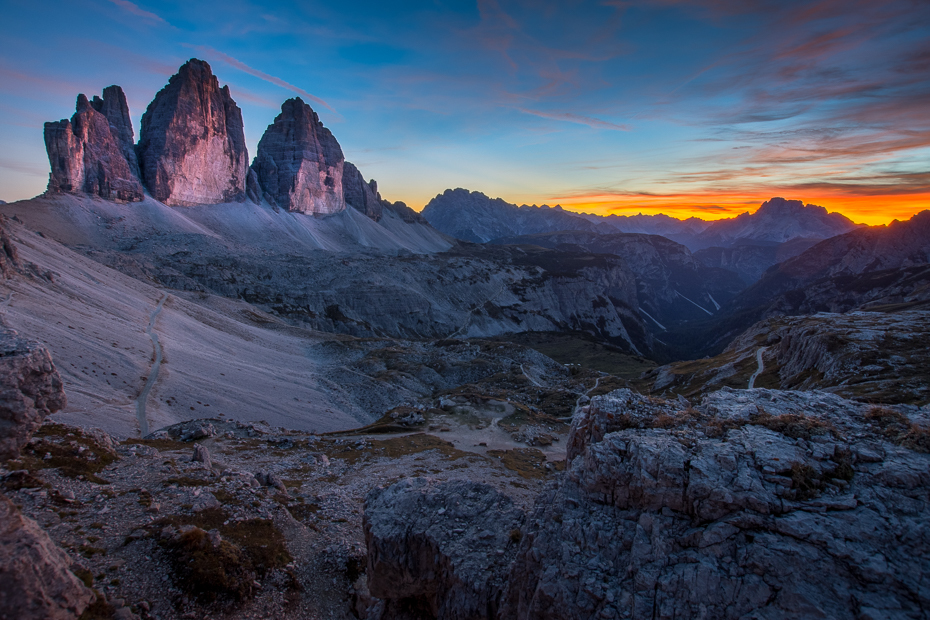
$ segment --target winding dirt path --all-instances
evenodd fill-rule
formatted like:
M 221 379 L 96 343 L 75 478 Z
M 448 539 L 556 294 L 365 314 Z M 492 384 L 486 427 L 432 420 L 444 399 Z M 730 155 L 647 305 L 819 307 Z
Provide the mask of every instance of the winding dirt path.
M 151 314 L 146 331 L 152 341 L 155 355 L 154 361 L 149 371 L 146 383 L 136 401 L 136 414 L 139 426 L 141 436 L 144 437 L 149 434 L 149 429 L 146 414 L 146 403 L 149 393 L 157 381 L 159 372 L 163 357 L 162 349 L 157 334 L 154 329 L 156 320 L 169 296 L 166 292 L 164 294 Z
M 756 378 L 764 371 L 764 367 L 763 354 L 767 349 L 769 347 L 760 347 L 756 353 L 757 369 L 751 376 L 748 383 L 748 389 L 753 389 Z

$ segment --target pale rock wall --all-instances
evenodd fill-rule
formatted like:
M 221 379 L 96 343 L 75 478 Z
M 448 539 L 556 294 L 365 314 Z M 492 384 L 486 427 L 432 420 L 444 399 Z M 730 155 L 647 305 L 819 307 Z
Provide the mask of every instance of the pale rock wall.
M 143 116 L 138 153 L 144 182 L 152 197 L 170 206 L 189 206 L 237 201 L 245 199 L 248 173 L 248 155 L 245 143 L 241 111 L 231 97 L 228 86 L 221 88 L 208 63 L 192 58 L 169 81 L 168 85 L 158 93 Z

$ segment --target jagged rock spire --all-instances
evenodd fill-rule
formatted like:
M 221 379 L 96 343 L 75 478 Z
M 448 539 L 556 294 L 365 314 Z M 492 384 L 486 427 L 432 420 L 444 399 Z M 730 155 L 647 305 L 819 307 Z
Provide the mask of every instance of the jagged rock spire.
M 248 170 L 248 155 L 245 143 L 241 111 L 230 95 L 228 85 L 221 88 L 208 63 L 192 58 L 181 67 L 150 104 L 142 118 L 138 153 L 144 184 L 154 198 L 171 206 L 190 206 L 243 200 L 245 196 Z

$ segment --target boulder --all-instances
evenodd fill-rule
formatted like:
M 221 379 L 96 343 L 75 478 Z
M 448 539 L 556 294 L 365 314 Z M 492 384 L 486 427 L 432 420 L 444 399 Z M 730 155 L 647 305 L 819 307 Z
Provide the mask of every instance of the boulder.
M 298 97 L 287 100 L 282 105 L 282 111 L 267 128 L 259 143 L 257 156 L 252 165 L 265 197 L 271 204 L 291 211 L 312 214 L 331 214 L 344 210 L 346 204 L 343 183 L 344 157 L 340 146 L 330 131 L 325 128 L 312 108 Z
M 377 182 L 373 179 L 367 183 L 357 167 L 350 162 L 345 162 L 343 174 L 343 186 L 345 203 L 359 211 L 375 221 L 379 221 L 382 216 L 382 201 L 377 186 Z
M 910 434 L 926 433 L 926 411 L 904 407 L 882 415 L 865 405 L 822 393 L 726 389 L 709 395 L 695 408 L 622 390 L 593 398 L 575 417 L 569 447 L 569 467 L 559 486 L 544 493 L 529 516 L 523 541 L 511 569 L 500 618 L 514 619 L 673 618 L 924 618 L 930 602 L 930 499 L 925 491 L 930 480 L 930 455 L 907 448 L 909 439 L 891 441 L 873 421 L 878 415 L 911 422 Z
M 149 105 L 142 118 L 140 140 L 137 150 L 144 184 L 154 198 L 170 206 L 191 206 L 244 200 L 246 196 L 248 168 L 248 158 L 240 109 L 230 95 L 228 85 L 221 88 L 208 63 L 192 58 L 181 67 Z
M 71 563 L 68 557 L 49 537 L 35 521 L 24 516 L 5 495 L 0 494 L 0 620 L 72 620 L 81 615 L 95 597 L 94 593 L 83 584 L 69 569 Z
M 0 328 L 0 460 L 15 458 L 47 415 L 65 407 L 66 401 L 62 381 L 47 349 L 38 343 L 21 339 L 14 330 Z
M 78 95 L 75 113 L 71 119 L 45 123 L 44 136 L 51 169 L 48 187 L 48 193 L 85 193 L 120 202 L 142 201 L 144 195 L 135 154 L 132 146 L 133 134 L 126 98 L 119 86 L 110 86 L 104 90 L 102 99 L 95 96 L 92 104 L 83 93 Z
M 371 596 L 385 601 L 376 617 L 382 620 L 425 617 L 440 619 L 482 619 L 495 617 L 507 570 L 512 560 L 523 522 L 523 513 L 515 508 L 511 500 L 488 485 L 464 481 L 435 484 L 420 477 L 402 481 L 387 488 L 373 490 L 366 499 L 363 523 L 368 552 L 368 586 Z

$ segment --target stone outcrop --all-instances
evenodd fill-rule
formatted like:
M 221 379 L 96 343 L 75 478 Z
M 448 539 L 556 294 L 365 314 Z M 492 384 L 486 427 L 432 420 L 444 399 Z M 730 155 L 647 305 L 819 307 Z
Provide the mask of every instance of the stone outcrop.
M 6 216 L 0 216 L 0 277 L 5 278 L 13 277 L 22 266 L 19 256 L 17 248 L 11 237 L 7 232 L 7 228 L 9 221 Z
M 379 221 L 382 216 L 382 200 L 377 187 L 377 182 L 373 180 L 366 182 L 361 173 L 355 165 L 348 161 L 344 163 L 343 176 L 343 187 L 345 203 L 366 215 L 374 221 Z
M 569 469 L 561 485 L 540 498 L 527 526 L 527 534 L 511 572 L 502 618 L 887 618 L 926 617 L 930 550 L 926 520 L 930 506 L 925 489 L 930 480 L 930 456 L 873 431 L 882 416 L 926 424 L 926 412 L 912 408 L 878 410 L 827 394 L 759 390 L 711 393 L 695 410 L 685 403 L 650 399 L 624 389 L 593 400 L 574 420 L 568 451 Z
M 500 600 L 500 607 L 454 616 L 446 611 L 463 598 L 452 599 L 450 587 L 433 588 L 429 617 L 492 617 L 501 619 L 688 618 L 925 618 L 930 604 L 930 532 L 926 520 L 930 510 L 930 411 L 912 406 L 873 407 L 823 393 L 725 389 L 708 395 L 696 408 L 683 399 L 667 401 L 622 390 L 595 397 L 575 414 L 567 447 L 567 470 L 559 484 L 542 493 L 522 529 L 522 539 L 505 581 L 476 579 L 487 601 Z M 445 574 L 429 561 L 457 556 L 431 541 L 453 539 L 457 548 L 469 550 L 471 567 L 510 556 L 481 541 L 507 525 L 501 511 L 489 507 L 476 517 L 477 527 L 441 521 L 452 502 L 440 484 L 431 489 L 424 482 L 409 501 L 411 483 L 405 482 L 375 494 L 366 507 L 366 520 L 391 524 L 378 530 L 369 525 L 369 579 L 372 595 L 393 602 L 395 593 Z
M 344 155 L 338 143 L 330 131 L 324 127 L 316 113 L 298 97 L 284 101 L 281 112 L 268 127 L 259 143 L 257 156 L 252 165 L 265 197 L 272 204 L 290 211 L 312 214 L 331 214 L 344 210 L 346 203 L 343 184 Z
M 434 484 L 422 478 L 405 480 L 385 489 L 376 489 L 367 496 L 363 523 L 368 551 L 368 584 L 371 595 L 384 601 L 374 615 L 382 620 L 418 617 L 453 619 L 495 618 L 505 576 L 521 534 L 523 513 L 514 507 L 511 500 L 488 485 L 462 481 Z
M 44 136 L 51 169 L 48 187 L 49 193 L 85 193 L 120 202 L 141 201 L 144 195 L 133 145 L 133 132 L 125 95 L 119 85 L 105 88 L 102 99 L 96 95 L 91 103 L 84 94 L 78 95 L 75 113 L 70 120 L 45 123 Z
M 62 408 L 66 403 L 62 381 L 47 349 L 40 344 L 22 339 L 12 330 L 0 328 L 0 461 L 16 457 L 46 416 Z
M 69 569 L 70 561 L 66 554 L 54 543 L 35 521 L 23 516 L 7 497 L 0 493 L 0 618 L 23 620 L 72 620 L 80 615 L 94 599 L 94 595 Z
M 170 206 L 190 206 L 243 200 L 247 194 L 248 155 L 245 143 L 241 111 L 230 95 L 228 85 L 221 88 L 208 63 L 192 58 L 169 81 L 168 85 L 158 93 L 143 115 L 139 144 L 137 149 L 143 180 L 152 197 Z

